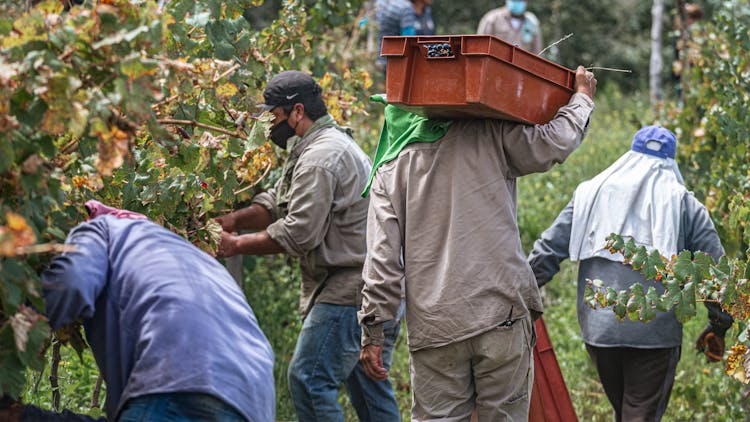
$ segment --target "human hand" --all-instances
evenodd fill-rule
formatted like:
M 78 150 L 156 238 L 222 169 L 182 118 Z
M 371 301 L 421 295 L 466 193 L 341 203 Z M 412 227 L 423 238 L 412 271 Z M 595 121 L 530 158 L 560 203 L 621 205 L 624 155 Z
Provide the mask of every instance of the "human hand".
M 222 231 L 221 235 L 221 239 L 219 245 L 216 256 L 218 258 L 224 258 L 233 256 L 237 254 L 236 249 L 236 233 L 230 233 L 226 231 Z
M 722 362 L 725 349 L 725 343 L 723 338 L 717 335 L 712 331 L 710 325 L 700 334 L 696 342 L 696 349 L 706 355 L 708 362 Z
M 234 213 L 230 213 L 225 215 L 214 218 L 222 227 L 223 230 L 230 233 L 235 232 L 236 220 L 233 214 Z
M 384 367 L 382 361 L 382 346 L 370 344 L 362 347 L 360 354 L 360 360 L 364 368 L 366 375 L 370 378 L 377 381 L 385 380 L 389 374 Z
M 576 93 L 581 93 L 585 94 L 593 100 L 596 91 L 597 81 L 593 73 L 587 70 L 582 66 L 578 66 L 576 71 L 575 88 L 574 88 Z

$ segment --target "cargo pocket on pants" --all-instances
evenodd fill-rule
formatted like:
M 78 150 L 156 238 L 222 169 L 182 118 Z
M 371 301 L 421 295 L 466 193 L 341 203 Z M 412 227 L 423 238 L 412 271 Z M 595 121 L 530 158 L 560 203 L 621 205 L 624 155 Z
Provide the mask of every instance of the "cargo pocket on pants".
M 522 332 L 522 347 L 524 347 L 525 356 L 521 356 L 519 364 L 522 364 L 523 361 L 527 362 L 526 366 L 525 377 L 521 379 L 520 377 L 511 380 L 517 387 L 514 393 L 505 403 L 507 405 L 513 405 L 524 401 L 528 401 L 531 393 L 531 382 L 533 378 L 533 348 L 536 342 L 536 332 L 529 316 L 521 320 L 517 320 L 516 323 L 521 326 Z

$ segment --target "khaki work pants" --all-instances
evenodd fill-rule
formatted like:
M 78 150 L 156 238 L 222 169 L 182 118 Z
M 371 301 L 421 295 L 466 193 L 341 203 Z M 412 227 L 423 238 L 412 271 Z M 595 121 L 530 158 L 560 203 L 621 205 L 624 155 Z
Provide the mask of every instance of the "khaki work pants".
M 470 421 L 475 407 L 478 422 L 513 421 L 527 421 L 533 380 L 533 347 L 536 340 L 532 320 L 527 317 L 516 321 L 510 326 L 499 326 L 487 332 L 463 341 L 436 348 L 424 349 L 411 353 L 412 420 L 416 422 L 438 421 L 445 422 L 457 422 Z

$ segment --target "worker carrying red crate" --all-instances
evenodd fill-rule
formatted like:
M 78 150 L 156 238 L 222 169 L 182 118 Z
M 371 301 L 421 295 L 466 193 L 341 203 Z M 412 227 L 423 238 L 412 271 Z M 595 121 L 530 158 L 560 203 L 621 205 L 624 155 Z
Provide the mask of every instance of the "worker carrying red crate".
M 446 63 L 474 50 L 471 45 L 478 37 L 446 37 L 454 56 L 427 59 L 425 37 L 402 40 L 401 49 L 416 47 L 420 54 L 395 55 L 397 49 L 384 41 L 383 54 L 388 54 L 387 102 L 399 104 L 386 106 L 384 126 L 366 194 L 370 196 L 362 310 L 358 313 L 362 332 L 361 360 L 369 377 L 383 380 L 388 374 L 381 363 L 382 325 L 396 317 L 403 293 L 405 297 L 413 399 L 412 416 L 414 420 L 452 419 L 465 420 L 476 410 L 479 420 L 523 420 L 528 418 L 533 376 L 533 347 L 537 338 L 534 323 L 542 311 L 541 297 L 521 246 L 516 219 L 516 179 L 527 174 L 545 171 L 563 160 L 581 144 L 587 130 L 597 83 L 593 74 L 580 67 L 570 77 L 567 69 L 554 67 L 535 70 L 567 90 L 567 99 L 557 106 L 548 122 L 533 124 L 470 114 L 472 110 L 484 110 L 482 103 L 454 104 L 443 102 L 446 120 L 417 115 L 399 101 L 440 95 L 419 90 L 470 92 L 476 88 L 461 75 L 445 76 L 446 85 L 429 87 L 417 80 L 426 73 L 414 74 L 415 68 L 434 76 L 426 63 Z M 524 77 L 510 92 L 489 92 L 488 96 L 529 94 Z M 395 88 L 391 78 L 398 73 L 391 67 L 391 58 L 403 63 L 403 84 Z M 523 99 L 535 108 L 550 107 L 551 97 L 527 96 Z M 483 37 L 489 53 L 496 52 L 494 37 Z M 533 69 L 520 52 L 515 63 Z M 396 98 L 390 92 L 408 92 L 407 84 L 412 88 L 409 95 Z M 411 104 L 427 110 L 436 104 L 419 102 Z M 481 82 L 493 86 L 489 72 Z

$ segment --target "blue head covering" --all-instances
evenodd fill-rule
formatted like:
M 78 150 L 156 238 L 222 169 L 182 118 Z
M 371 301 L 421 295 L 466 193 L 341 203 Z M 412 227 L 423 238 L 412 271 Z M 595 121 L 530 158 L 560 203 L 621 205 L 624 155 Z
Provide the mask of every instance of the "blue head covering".
M 676 135 L 667 129 L 660 126 L 646 126 L 637 131 L 634 136 L 631 149 L 634 151 L 655 156 L 662 158 L 670 158 L 674 159 L 676 151 Z

